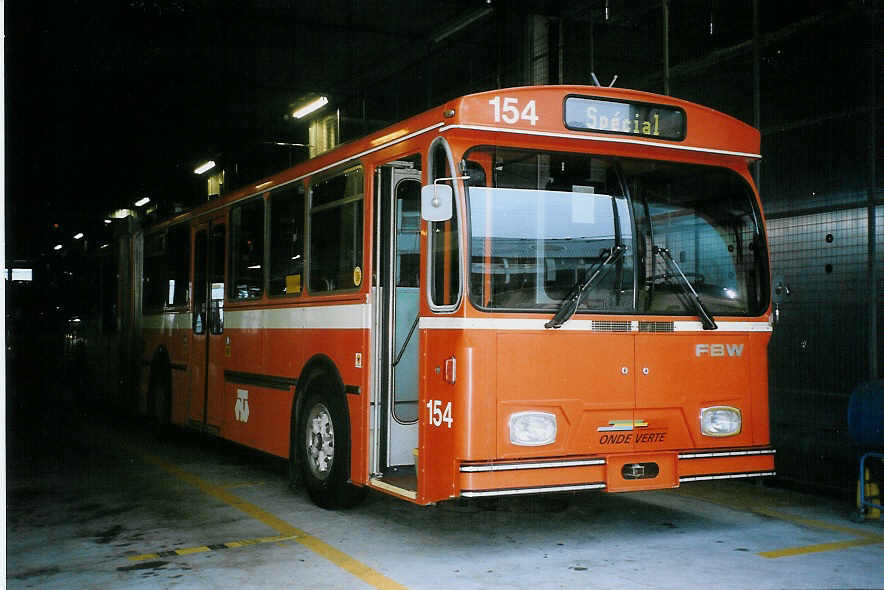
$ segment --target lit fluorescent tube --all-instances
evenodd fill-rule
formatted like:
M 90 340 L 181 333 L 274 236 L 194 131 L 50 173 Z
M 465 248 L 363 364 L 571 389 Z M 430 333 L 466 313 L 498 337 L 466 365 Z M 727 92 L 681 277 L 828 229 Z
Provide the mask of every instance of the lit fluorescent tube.
M 328 98 L 324 96 L 320 96 L 320 97 L 309 103 L 303 107 L 293 112 L 292 116 L 299 119 L 319 109 L 329 103 Z
M 215 167 L 216 163 L 210 159 L 193 170 L 195 174 L 202 174 L 207 171 Z

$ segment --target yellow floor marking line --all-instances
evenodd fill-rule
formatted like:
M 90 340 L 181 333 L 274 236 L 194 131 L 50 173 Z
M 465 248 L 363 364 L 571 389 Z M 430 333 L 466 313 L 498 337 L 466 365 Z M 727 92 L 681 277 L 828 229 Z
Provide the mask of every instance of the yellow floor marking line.
M 851 547 L 872 545 L 884 543 L 884 536 L 870 531 L 860 529 L 793 515 L 767 507 L 760 507 L 749 502 L 739 501 L 721 494 L 714 490 L 710 493 L 691 493 L 679 488 L 678 494 L 718 504 L 733 509 L 746 511 L 807 527 L 830 531 L 852 536 L 858 536 L 862 538 L 760 552 L 755 555 L 767 558 L 777 558 L 829 551 L 846 549 Z M 775 501 L 770 504 L 786 507 L 787 503 L 780 501 Z
M 150 553 L 130 556 L 127 558 L 131 561 L 142 561 L 178 555 L 180 556 L 224 549 L 238 548 L 266 543 L 278 543 L 282 545 L 281 541 L 294 540 L 295 536 L 280 535 L 275 536 L 241 540 L 209 545 Z
M 141 452 L 141 456 L 147 461 L 163 469 L 183 481 L 199 489 L 208 495 L 228 504 L 275 530 L 282 535 L 293 537 L 292 540 L 309 549 L 368 584 L 380 590 L 405 590 L 406 587 L 401 585 L 329 544 L 299 529 L 255 505 L 229 492 L 223 488 L 212 484 L 156 456 Z
M 858 535 L 872 540 L 875 542 L 884 542 L 884 536 L 868 531 L 853 527 L 844 526 L 817 520 L 792 515 L 778 511 L 764 508 L 755 508 L 753 512 L 774 518 L 813 528 L 817 528 L 850 535 Z
M 762 552 L 756 554 L 766 558 L 779 558 L 821 552 L 846 549 L 851 547 L 872 545 L 884 542 L 884 540 L 872 538 L 863 538 L 837 542 L 825 543 L 814 545 Z

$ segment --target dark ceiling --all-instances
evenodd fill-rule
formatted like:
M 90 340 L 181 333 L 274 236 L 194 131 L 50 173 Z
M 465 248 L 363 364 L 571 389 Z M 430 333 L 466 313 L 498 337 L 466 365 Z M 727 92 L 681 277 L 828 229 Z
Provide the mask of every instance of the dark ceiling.
M 105 214 L 147 195 L 160 202 L 192 204 L 200 188 L 192 170 L 198 162 L 221 153 L 256 158 L 279 167 L 303 156 L 303 150 L 278 148 L 266 142 L 306 143 L 306 127 L 287 116 L 295 105 L 313 93 L 327 94 L 346 120 L 362 120 L 360 131 L 416 113 L 458 94 L 524 83 L 522 36 L 530 14 L 558 17 L 567 23 L 568 46 L 574 53 L 559 81 L 588 83 L 591 68 L 606 82 L 617 72 L 619 86 L 661 91 L 661 0 L 595 0 L 579 2 L 503 0 L 329 0 L 310 2 L 288 0 L 222 1 L 200 0 L 31 0 L 5 3 L 7 259 L 35 258 L 81 231 L 97 240 Z M 699 63 L 723 49 L 750 56 L 752 0 L 672 0 L 672 64 Z M 834 2 L 759 2 L 764 29 L 775 30 L 813 14 L 835 14 Z M 451 31 L 473 14 L 481 18 L 443 42 L 433 41 L 440 31 Z M 736 78 L 717 87 L 747 90 L 751 80 Z M 717 107 L 715 97 L 699 94 L 689 97 Z M 589 41 L 591 19 L 596 21 L 595 41 Z M 743 101 L 748 111 L 731 113 L 746 119 L 752 103 Z M 726 68 L 716 74 L 722 80 L 732 75 Z
M 305 129 L 285 116 L 309 93 L 322 92 L 347 102 L 363 88 L 388 75 L 391 62 L 398 68 L 420 58 L 433 29 L 486 5 L 485 0 L 438 0 L 431 3 L 347 0 L 231 2 L 199 0 L 133 0 L 113 2 L 39 1 L 6 3 L 7 230 L 10 234 L 7 257 L 30 258 L 51 247 L 51 241 L 100 226 L 102 217 L 111 209 L 125 206 L 145 194 L 176 190 L 175 185 L 185 182 L 198 161 L 236 145 L 238 150 L 267 141 L 305 141 Z

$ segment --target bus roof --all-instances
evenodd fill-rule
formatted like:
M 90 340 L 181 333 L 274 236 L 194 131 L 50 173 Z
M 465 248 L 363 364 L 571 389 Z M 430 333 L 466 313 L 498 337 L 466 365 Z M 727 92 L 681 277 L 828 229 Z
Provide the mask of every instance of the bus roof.
M 613 144 L 631 144 L 667 150 L 697 152 L 756 160 L 760 158 L 760 132 L 742 121 L 707 107 L 667 96 L 633 90 L 592 86 L 528 86 L 489 91 L 463 96 L 366 136 L 340 145 L 325 153 L 273 175 L 233 190 L 218 200 L 200 204 L 190 211 L 168 221 L 200 214 L 232 202 L 357 161 L 369 154 L 427 133 L 464 132 L 473 133 L 504 133 Z
M 665 149 L 700 152 L 742 157 L 751 160 L 760 159 L 760 132 L 742 121 L 704 106 L 667 96 L 633 90 L 592 86 L 536 86 L 505 89 L 473 94 L 450 101 L 445 107 L 446 114 L 450 114 L 443 129 L 463 129 L 493 131 L 600 142 L 621 143 L 661 147 Z

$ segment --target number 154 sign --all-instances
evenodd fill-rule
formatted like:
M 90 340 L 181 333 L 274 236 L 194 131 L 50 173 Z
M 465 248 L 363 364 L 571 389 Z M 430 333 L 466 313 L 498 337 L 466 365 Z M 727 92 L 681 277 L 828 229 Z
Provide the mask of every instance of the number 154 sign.
M 449 400 L 443 407 L 443 400 L 429 400 L 426 404 L 428 411 L 428 418 L 429 422 L 432 426 L 439 427 L 444 423 L 451 429 L 453 421 L 452 414 L 452 404 Z

